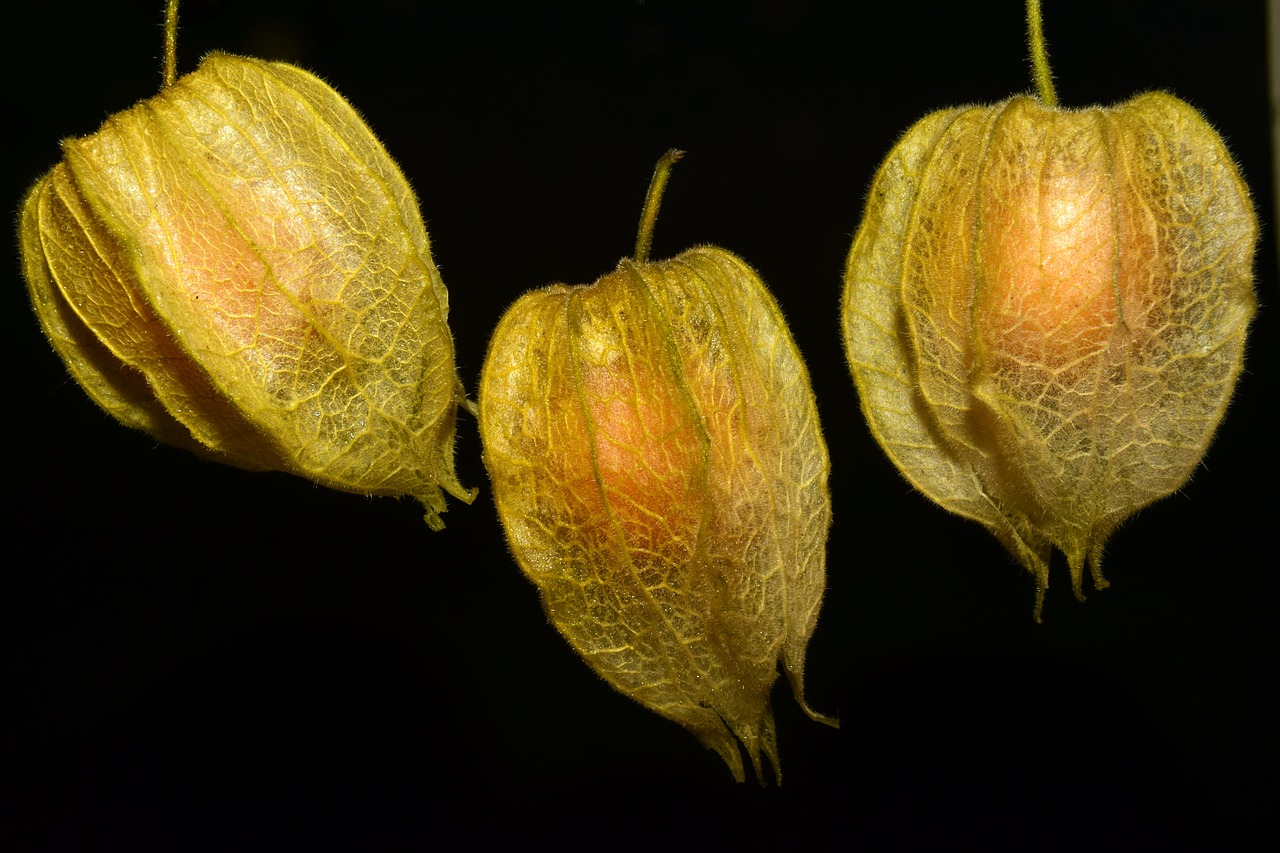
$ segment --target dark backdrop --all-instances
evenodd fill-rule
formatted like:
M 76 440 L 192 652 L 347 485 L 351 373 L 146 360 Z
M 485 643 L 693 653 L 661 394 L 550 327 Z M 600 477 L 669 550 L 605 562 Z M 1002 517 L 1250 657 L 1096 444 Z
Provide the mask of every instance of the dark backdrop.
M 1020 2 L 757 3 L 596 2 L 586 14 L 557 3 L 189 2 L 179 46 L 184 71 L 211 48 L 293 61 L 321 74 L 360 109 L 415 185 L 450 296 L 459 370 L 472 393 L 499 312 L 528 287 L 592 281 L 629 252 L 652 163 L 668 146 L 684 147 L 656 233 L 655 257 L 707 242 L 741 253 L 773 288 L 809 364 L 833 462 L 827 601 L 809 652 L 809 701 L 843 720 L 839 733 L 807 721 L 781 685 L 774 696 L 785 783 L 780 789 L 733 784 L 722 762 L 681 729 L 611 691 L 560 640 L 506 550 L 486 485 L 474 422 L 463 417 L 457 450 L 462 480 L 482 490 L 471 508 L 452 501 L 445 532 L 431 534 L 412 502 L 341 495 L 283 475 L 254 475 L 196 460 L 115 425 L 69 381 L 30 313 L 14 252 L 3 293 L 5 550 L 0 597 L 0 846 L 19 849 L 376 848 L 449 838 L 608 848 L 900 846 L 978 838 L 993 846 L 1219 846 L 1276 816 L 1275 582 L 1277 325 L 1262 3 L 1049 1 L 1046 31 L 1064 104 L 1112 103 L 1149 88 L 1167 88 L 1197 106 L 1225 136 L 1254 190 L 1265 233 L 1256 264 L 1261 307 L 1236 399 L 1203 466 L 1183 491 L 1142 512 L 1116 534 L 1105 557 L 1112 588 L 1075 603 L 1063 564 L 1056 562 L 1042 626 L 1031 622 L 1032 582 L 988 534 L 912 493 L 866 431 L 844 362 L 837 317 L 843 265 L 875 167 L 901 132 L 928 110 L 996 99 L 1029 88 Z M 84 133 L 158 87 L 161 3 L 74 1 L 7 12 L 0 46 L 1 194 L 12 213 L 25 188 L 57 159 L 59 138 Z

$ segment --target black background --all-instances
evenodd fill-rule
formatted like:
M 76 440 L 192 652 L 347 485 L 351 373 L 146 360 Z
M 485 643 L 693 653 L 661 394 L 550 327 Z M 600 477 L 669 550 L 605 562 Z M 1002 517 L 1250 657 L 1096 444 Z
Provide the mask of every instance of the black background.
M 71 383 L 32 319 L 14 252 L 4 293 L 5 560 L 0 599 L 0 847 L 12 849 L 383 848 L 449 839 L 472 846 L 494 840 L 566 847 L 895 847 L 976 838 L 993 847 L 1245 846 L 1276 817 L 1276 664 L 1277 296 L 1262 3 L 1049 1 L 1046 31 L 1063 104 L 1115 103 L 1143 90 L 1164 87 L 1196 105 L 1223 134 L 1253 187 L 1264 232 L 1256 264 L 1261 305 L 1236 399 L 1202 467 L 1184 490 L 1137 515 L 1113 537 L 1105 561 L 1112 588 L 1078 605 L 1057 562 L 1042 625 L 1032 623 L 1033 582 L 983 529 L 937 509 L 903 482 L 866 431 L 844 362 L 837 317 L 843 265 L 875 167 L 901 132 L 930 109 L 999 99 L 1029 87 L 1019 0 L 880 4 L 596 2 L 587 13 L 556 3 L 252 2 L 187 3 L 179 49 L 185 72 L 211 48 L 292 61 L 318 72 L 359 108 L 414 184 L 450 295 L 459 371 L 473 394 L 489 335 L 503 308 L 528 287 L 593 281 L 629 252 L 653 162 L 671 145 L 690 152 L 674 173 L 655 238 L 656 258 L 705 242 L 741 253 L 772 287 L 808 360 L 832 458 L 833 513 L 825 609 L 809 650 L 809 700 L 841 718 L 839 733 L 806 720 L 781 684 L 774 696 L 785 785 L 734 785 L 721 761 L 684 731 L 615 693 L 593 675 L 546 622 L 534 590 L 509 558 L 487 490 L 474 422 L 463 417 L 457 451 L 462 480 L 483 490 L 471 508 L 452 501 L 445 532 L 431 534 L 412 502 L 346 496 L 282 475 L 254 475 L 200 461 L 117 427 Z M 154 92 L 159 82 L 160 2 L 36 4 L 5 23 L 0 53 L 0 195 L 15 213 L 21 192 L 60 157 L 55 144 Z

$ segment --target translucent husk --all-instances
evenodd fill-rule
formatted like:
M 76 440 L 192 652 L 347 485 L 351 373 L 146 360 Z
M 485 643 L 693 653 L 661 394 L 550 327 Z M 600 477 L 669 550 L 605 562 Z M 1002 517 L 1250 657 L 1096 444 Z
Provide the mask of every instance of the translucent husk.
M 1205 453 L 1241 370 L 1246 329 L 1255 309 L 1251 260 L 1259 232 L 1247 189 L 1219 136 L 1195 110 L 1170 95 L 1151 92 L 1113 108 L 1059 109 L 1025 96 L 988 106 L 934 112 L 912 127 L 880 166 L 846 267 L 843 318 L 846 351 L 870 430 L 904 475 L 932 500 L 991 529 L 1037 580 L 1036 619 L 1040 618 L 1052 547 L 1064 551 L 1078 598 L 1086 563 L 1098 588 L 1105 587 L 1099 560 L 1107 538 L 1129 514 L 1183 486 Z M 1037 80 L 1052 94 L 1046 62 L 1037 64 Z
M 351 106 L 321 80 L 293 66 L 213 53 L 191 74 L 170 83 L 160 94 L 108 119 L 95 135 L 63 142 L 64 160 L 32 188 L 23 204 L 19 232 L 24 268 L 33 306 L 50 341 L 88 394 L 118 420 L 164 441 L 240 467 L 288 471 L 344 491 L 373 495 L 412 495 L 424 504 L 428 523 L 438 528 L 445 505 L 441 489 L 470 502 L 453 469 L 455 411 L 465 400 L 454 366 L 447 299 L 412 192 L 397 166 Z
M 825 582 L 825 542 L 830 522 L 827 456 L 805 367 L 774 301 L 753 270 L 731 253 L 711 247 L 693 249 L 670 261 L 622 260 L 617 270 L 589 286 L 553 286 L 526 294 L 506 312 L 493 337 L 482 377 L 479 404 L 484 454 L 500 516 L 519 566 L 538 587 L 551 621 L 588 663 L 616 689 L 687 728 L 721 756 L 739 781 L 745 778 L 738 742 L 742 742 L 761 781 L 763 753 L 781 780 L 769 694 L 781 661 L 801 705 L 817 720 L 803 700 L 804 651 L 814 628 Z M 647 257 L 644 227 L 637 255 Z

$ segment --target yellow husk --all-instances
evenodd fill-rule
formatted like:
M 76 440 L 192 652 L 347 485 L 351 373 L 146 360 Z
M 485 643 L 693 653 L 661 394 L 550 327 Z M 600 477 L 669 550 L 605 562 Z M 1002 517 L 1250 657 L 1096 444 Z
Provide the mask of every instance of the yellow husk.
M 908 480 L 934 501 L 989 528 L 1036 578 L 1038 620 L 1053 546 L 1065 551 L 1078 597 L 1085 563 L 1101 589 L 1100 555 L 1107 539 L 1126 516 L 1183 486 L 1205 453 L 1241 370 L 1246 327 L 1255 310 L 1251 260 L 1259 231 L 1246 187 L 1217 133 L 1191 108 L 1171 95 L 1142 95 L 1112 109 L 1054 110 L 1024 96 L 997 105 L 933 112 L 912 128 L 889 154 L 876 177 L 846 268 L 842 323 L 848 358 L 871 432 Z
M 497 507 L 517 562 L 539 589 L 550 619 L 587 662 L 616 689 L 687 728 L 724 759 L 737 780 L 744 780 L 739 740 L 762 781 L 761 754 L 780 772 L 769 694 L 781 662 L 803 707 L 804 652 L 815 625 L 825 582 L 825 542 L 830 522 L 828 459 L 806 370 L 774 301 L 753 271 L 737 257 L 718 248 L 699 248 L 660 264 L 625 261 L 590 287 L 554 286 L 526 294 L 506 312 L 492 340 L 479 391 L 481 434 Z
M 464 399 L 454 366 L 447 299 L 412 192 L 398 168 L 354 110 L 322 80 L 286 64 L 214 54 L 161 94 L 109 119 L 94 136 L 63 142 L 64 160 L 32 189 L 23 206 L 19 237 L 32 303 L 50 340 L 92 398 L 126 425 L 146 430 L 157 438 L 245 468 L 285 470 L 337 489 L 371 495 L 412 495 L 421 501 L 434 528 L 446 506 L 440 489 L 469 502 L 453 471 L 455 409 Z

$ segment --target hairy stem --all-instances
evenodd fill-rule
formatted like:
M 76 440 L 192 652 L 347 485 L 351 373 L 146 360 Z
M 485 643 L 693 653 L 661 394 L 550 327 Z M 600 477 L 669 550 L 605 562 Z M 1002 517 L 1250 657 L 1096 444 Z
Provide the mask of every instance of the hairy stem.
M 167 88 L 175 82 L 176 76 L 176 55 L 178 10 L 179 0 L 167 0 L 166 5 L 164 33 L 164 47 L 163 88 Z
M 1058 103 L 1047 52 L 1047 48 L 1043 34 L 1040 0 L 1027 0 L 1026 6 L 1030 54 L 1034 78 L 1040 100 L 1047 107 L 1056 107 Z
M 661 157 L 656 166 L 645 201 L 637 239 L 634 258 L 637 263 L 644 263 L 648 261 L 652 242 L 653 231 L 661 202 L 673 165 L 686 153 L 676 149 L 670 149 Z

